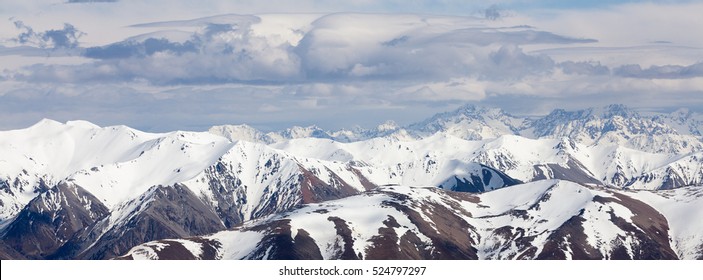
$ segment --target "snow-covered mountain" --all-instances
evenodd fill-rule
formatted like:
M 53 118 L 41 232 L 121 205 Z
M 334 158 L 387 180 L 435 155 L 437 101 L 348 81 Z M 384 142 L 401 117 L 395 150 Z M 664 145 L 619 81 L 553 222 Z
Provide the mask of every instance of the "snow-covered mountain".
M 244 141 L 233 142 L 209 133 L 179 132 L 150 134 L 123 127 L 102 128 L 85 122 L 61 123 L 45 120 L 30 128 L 2 133 L 3 162 L 7 168 L 2 168 L 3 189 L 1 193 L 4 243 L 28 258 L 107 258 L 117 256 L 133 246 L 153 239 L 181 237 L 214 232 L 257 218 L 290 210 L 302 204 L 320 202 L 359 194 L 383 184 L 392 184 L 407 181 L 427 182 L 446 189 L 484 191 L 520 183 L 497 170 L 475 163 L 455 161 L 439 170 L 429 158 L 422 174 L 408 175 L 420 167 L 393 168 L 386 166 L 365 166 L 362 162 L 302 157 L 263 144 Z M 24 231 L 36 232 L 35 227 L 48 228 L 37 236 L 27 235 Z M 326 139 L 306 138 L 316 142 L 337 143 Z M 52 235 L 45 232 L 56 232 L 59 228 L 66 233 Z M 32 247 L 43 242 L 47 244 L 39 248 Z
M 392 121 L 388 121 L 372 129 L 355 128 L 350 130 L 326 131 L 316 126 L 304 127 L 294 127 L 280 131 L 264 133 L 246 125 L 229 125 L 212 127 L 209 131 L 214 134 L 220 135 L 233 141 L 240 140 L 271 144 L 302 138 L 317 138 L 330 139 L 340 142 L 354 142 L 383 137 L 390 137 L 400 140 L 409 141 L 423 139 L 438 133 L 447 134 L 466 140 L 478 140 L 491 139 L 506 135 L 517 135 L 533 139 L 567 137 L 583 145 L 611 144 L 653 153 L 680 154 L 703 150 L 703 144 L 701 140 L 703 128 L 703 116 L 684 108 L 668 114 L 647 112 L 641 113 L 620 104 L 616 104 L 600 108 L 590 108 L 574 111 L 558 109 L 541 118 L 514 116 L 500 109 L 465 105 L 453 111 L 437 114 L 426 120 L 406 126 L 400 126 Z
M 567 112 L 559 109 L 542 118 L 531 119 L 512 116 L 502 110 L 465 106 L 451 112 L 439 114 L 423 122 L 404 127 L 389 121 L 369 130 L 360 129 L 328 132 L 314 126 L 293 128 L 277 132 L 264 133 L 246 125 L 212 127 L 209 132 L 146 133 L 124 126 L 102 127 L 83 121 L 60 123 L 46 119 L 26 129 L 0 131 L 0 256 L 8 258 L 50 259 L 100 259 L 121 256 L 138 244 L 163 239 L 180 240 L 171 242 L 221 244 L 210 235 L 230 228 L 247 236 L 255 231 L 263 238 L 269 234 L 259 229 L 271 226 L 257 223 L 270 220 L 282 229 L 286 214 L 309 220 L 300 210 L 337 201 L 339 209 L 350 207 L 343 201 L 390 200 L 407 195 L 405 207 L 422 207 L 428 196 L 442 197 L 447 213 L 454 212 L 472 227 L 469 250 L 450 258 L 517 258 L 513 255 L 492 251 L 481 246 L 508 246 L 483 243 L 489 227 L 474 218 L 499 214 L 446 208 L 464 204 L 456 197 L 474 197 L 464 193 L 482 193 L 482 202 L 494 193 L 522 196 L 522 191 L 547 184 L 566 185 L 603 197 L 634 194 L 628 190 L 647 190 L 682 203 L 698 203 L 697 186 L 703 185 L 703 156 L 699 142 L 697 114 L 683 111 L 645 116 L 623 106 Z M 661 257 L 697 258 L 694 239 L 701 237 L 686 231 L 690 235 L 678 238 L 675 232 L 668 232 L 673 241 L 664 245 L 658 238 L 656 247 L 673 249 L 657 252 Z M 635 242 L 651 242 L 649 229 L 637 226 L 643 231 L 626 238 L 593 241 L 622 243 L 630 258 L 648 258 L 635 253 Z M 431 248 L 436 241 L 448 244 L 457 240 L 444 240 L 444 233 L 416 232 L 409 237 L 414 245 Z M 538 254 L 559 240 L 526 238 L 519 243 L 542 242 L 532 246 L 543 249 L 526 258 L 545 258 Z M 351 257 L 350 253 L 333 251 L 313 236 L 324 258 Z M 582 247 L 591 256 L 610 258 L 615 247 Z M 449 258 L 435 250 L 412 253 L 413 258 Z M 539 212 L 533 222 L 559 220 L 557 212 Z M 571 207 L 587 205 L 575 197 L 562 200 Z M 470 206 L 475 208 L 508 207 L 484 202 Z M 651 206 L 666 216 L 672 206 Z M 368 258 L 365 247 L 357 247 L 352 253 Z M 206 248 L 207 256 L 219 256 L 221 249 Z M 329 217 L 341 231 L 348 232 L 337 218 Z M 667 216 L 664 224 L 677 222 L 677 215 Z M 612 212 L 616 216 L 628 221 L 627 212 Z M 558 225 L 538 231 L 557 233 Z M 500 226 L 514 226 L 513 219 Z M 365 237 L 376 238 L 368 233 L 358 233 Z M 514 243 L 511 250 L 522 253 Z M 599 224 L 594 227 L 608 227 L 612 224 Z M 638 205 L 631 211 L 643 211 Z M 683 194 L 695 195 L 687 200 Z M 262 258 L 249 254 L 246 258 Z
M 703 240 L 697 232 L 703 224 L 703 212 L 697 210 L 703 206 L 703 190 L 700 186 L 659 193 L 618 191 L 589 187 L 570 182 L 557 180 L 544 180 L 476 195 L 448 192 L 433 188 L 385 187 L 360 195 L 318 204 L 309 204 L 302 208 L 247 223 L 234 229 L 200 237 L 154 241 L 134 247 L 120 259 L 678 259 L 703 259 Z M 681 212 L 690 213 L 687 218 L 680 217 Z
M 523 128 L 530 123 L 527 119 L 513 116 L 497 108 L 491 108 L 479 107 L 472 105 L 465 105 L 454 111 L 438 114 L 424 121 L 410 125 L 407 128 L 419 137 L 424 137 L 432 135 L 438 132 L 443 132 L 467 140 L 478 140 L 496 138 L 503 135 L 518 135 Z
M 548 115 L 533 122 L 530 127 L 523 130 L 521 134 L 534 137 L 567 137 L 579 143 L 590 145 L 601 143 L 609 143 L 644 151 L 658 153 L 671 153 L 678 154 L 701 150 L 703 146 L 696 135 L 689 135 L 689 129 L 680 132 L 657 117 L 644 117 L 632 110 L 622 105 L 612 105 L 602 108 L 592 108 L 571 112 L 560 110 L 555 110 Z
M 675 129 L 683 134 L 688 134 L 696 136 L 703 136 L 703 115 L 697 112 L 693 112 L 686 108 L 682 108 L 680 109 L 668 114 L 661 114 L 651 113 L 646 115 L 657 122 L 663 123 Z

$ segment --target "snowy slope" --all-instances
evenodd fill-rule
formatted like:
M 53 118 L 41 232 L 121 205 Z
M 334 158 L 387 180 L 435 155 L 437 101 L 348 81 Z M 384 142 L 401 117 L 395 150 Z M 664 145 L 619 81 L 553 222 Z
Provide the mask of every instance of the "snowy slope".
M 669 153 L 678 154 L 701 150 L 703 146 L 697 137 L 689 134 L 689 130 L 678 131 L 660 119 L 642 116 L 635 111 L 623 105 L 611 105 L 601 108 L 591 108 L 570 112 L 559 109 L 553 111 L 548 115 L 534 121 L 529 127 L 524 129 L 521 134 L 530 137 L 568 137 L 581 144 L 590 145 L 608 143 L 653 153 Z
M 690 185 L 700 182 L 701 165 L 691 156 L 684 158 L 674 155 L 649 153 L 621 147 L 611 143 L 587 146 L 568 139 L 530 139 L 518 136 L 505 135 L 492 139 L 468 141 L 446 133 L 440 133 L 414 141 L 405 141 L 392 137 L 374 138 L 364 141 L 344 143 L 318 138 L 302 138 L 266 145 L 244 141 L 232 142 L 209 133 L 177 132 L 158 134 L 143 133 L 126 127 L 101 128 L 85 122 L 70 122 L 66 124 L 45 120 L 27 129 L 1 132 L 0 147 L 3 151 L 0 161 L 0 188 L 5 189 L 0 195 L 4 206 L 0 214 L 5 223 L 35 196 L 62 180 L 72 181 L 84 188 L 109 207 L 135 198 L 154 185 L 171 185 L 186 181 L 196 194 L 214 197 L 206 184 L 205 171 L 220 163 L 236 167 L 231 172 L 243 172 L 239 166 L 250 171 L 242 176 L 237 176 L 249 189 L 245 197 L 257 199 L 263 190 L 252 185 L 266 185 L 256 170 L 274 156 L 285 160 L 288 173 L 268 177 L 289 176 L 279 180 L 285 181 L 301 174 L 289 171 L 298 168 L 320 171 L 314 176 L 327 176 L 321 180 L 330 184 L 330 172 L 357 190 L 364 190 L 361 181 L 368 181 L 373 185 L 430 185 L 451 188 L 463 182 L 483 181 L 478 190 L 489 190 L 509 185 L 509 177 L 526 182 L 546 178 L 558 178 L 586 183 L 649 189 L 668 188 L 663 178 L 675 176 L 684 178 L 673 186 Z M 251 209 L 244 212 L 242 219 L 256 210 Z M 239 154 L 225 164 L 221 160 Z M 668 170 L 677 170 L 672 176 Z
M 701 167 L 693 161 L 686 161 L 680 156 L 670 154 L 650 153 L 623 147 L 611 143 L 586 146 L 566 138 L 558 139 L 530 139 L 518 136 L 506 135 L 493 139 L 469 141 L 445 134 L 436 134 L 430 137 L 415 141 L 401 141 L 390 138 L 379 138 L 351 143 L 343 143 L 311 138 L 299 139 L 273 144 L 271 146 L 297 156 L 332 161 L 350 162 L 355 164 L 365 177 L 378 185 L 438 185 L 455 175 L 461 175 L 462 171 L 471 169 L 470 164 L 479 163 L 516 179 L 526 182 L 538 179 L 556 178 L 597 185 L 606 185 L 622 188 L 657 189 L 665 186 L 659 181 L 653 181 L 646 184 L 634 184 L 637 178 L 671 164 L 680 165 L 691 174 L 701 171 Z M 686 185 L 696 184 L 696 180 L 689 180 Z
M 125 162 L 138 158 L 141 146 L 148 142 L 163 136 L 162 135 L 145 133 L 122 126 L 102 128 L 86 122 L 70 122 L 64 124 L 49 120 L 43 120 L 28 128 L 17 130 L 0 132 L 0 185 L 4 191 L 0 193 L 0 200 L 3 206 L 0 212 L 0 220 L 5 221 L 14 215 L 35 196 L 76 172 L 119 162 Z
M 652 206 L 665 216 L 669 222 L 670 230 L 670 234 L 673 238 L 672 243 L 679 256 L 684 259 L 703 259 L 703 238 L 701 238 L 701 232 L 703 232 L 703 210 L 703 187 L 688 187 L 679 189 L 656 192 L 635 192 L 626 194 L 647 203 Z
M 478 107 L 471 105 L 465 105 L 452 112 L 440 113 L 424 121 L 410 125 L 408 129 L 416 134 L 420 137 L 425 137 L 441 131 L 460 138 L 468 140 L 477 140 L 494 138 L 504 135 L 512 135 L 516 134 L 525 126 L 529 123 L 526 119 L 513 116 L 500 109 L 494 108 Z
M 209 132 L 144 133 L 124 126 L 102 127 L 83 121 L 61 123 L 45 119 L 26 129 L 0 131 L 0 236 L 9 256 L 18 253 L 30 258 L 103 258 L 121 255 L 132 246 L 157 239 L 205 235 L 267 217 L 272 223 L 255 233 L 266 238 L 271 230 L 286 229 L 286 222 L 269 217 L 308 205 L 347 198 L 358 202 L 338 206 L 354 208 L 360 203 L 369 207 L 400 196 L 425 197 L 439 193 L 442 201 L 457 198 L 450 193 L 416 186 L 485 194 L 480 198 L 487 201 L 511 188 L 529 186 L 542 195 L 554 190 L 539 191 L 546 179 L 558 179 L 560 193 L 572 187 L 579 195 L 566 195 L 563 199 L 572 208 L 532 213 L 529 219 L 517 220 L 489 209 L 503 209 L 514 214 L 528 209 L 506 207 L 500 198 L 486 208 L 458 201 L 471 215 L 444 205 L 447 211 L 460 211 L 455 222 L 492 230 L 476 231 L 483 239 L 462 240 L 473 245 L 460 252 L 462 258 L 549 258 L 599 256 L 603 258 L 636 257 L 640 242 L 654 242 L 659 249 L 662 238 L 645 227 L 638 233 L 618 219 L 602 225 L 593 221 L 609 220 L 611 214 L 595 211 L 606 205 L 628 224 L 639 223 L 621 207 L 647 210 L 617 196 L 632 194 L 626 190 L 691 190 L 703 184 L 703 156 L 700 150 L 698 114 L 682 110 L 669 114 L 644 115 L 620 105 L 569 112 L 559 109 L 540 119 L 518 118 L 498 109 L 464 106 L 453 112 L 439 114 L 421 123 L 403 127 L 389 121 L 374 128 L 327 132 L 315 126 L 292 128 L 267 134 L 245 125 L 213 127 Z M 641 198 L 670 220 L 691 205 L 697 205 L 697 199 L 662 200 L 655 197 L 698 196 L 696 191 L 657 191 L 655 196 Z M 677 225 L 668 231 L 675 242 L 670 244 L 678 257 L 697 258 L 698 235 Z M 577 229 L 591 226 L 594 234 L 577 241 L 584 244 L 579 252 L 554 249 L 570 247 L 562 241 L 574 237 Z M 418 231 L 408 236 L 416 247 L 435 239 L 448 242 L 414 222 Z M 543 233 L 529 237 L 540 246 L 521 247 L 526 237 L 517 238 L 519 228 Z M 320 247 L 320 256 L 331 259 L 338 253 L 351 258 L 351 249 L 342 252 Z M 304 230 L 301 243 L 312 246 L 315 233 Z M 407 208 L 393 215 L 395 221 L 380 220 L 381 225 L 399 223 Z M 336 230 L 347 232 L 341 220 L 328 216 Z M 441 256 L 424 251 L 411 253 L 434 258 Z M 172 246 L 197 247 L 193 242 L 185 241 Z M 215 250 L 203 249 L 202 255 L 217 256 Z M 357 257 L 367 249 L 352 246 Z M 382 200 L 372 203 L 363 198 L 372 196 Z M 58 234 L 30 234 L 31 230 Z M 666 249 L 657 256 L 671 256 Z M 522 197 L 523 191 L 508 195 Z M 539 216 L 550 222 L 536 222 Z M 359 233 L 373 239 L 372 233 Z
M 688 134 L 700 137 L 703 136 L 703 117 L 700 113 L 694 112 L 686 108 L 682 108 L 680 109 L 668 114 L 654 113 L 644 114 L 646 115 L 654 120 L 665 124 L 673 128 L 677 131 L 683 134 Z
M 681 219 L 673 212 L 696 207 L 701 202 L 700 187 L 688 188 L 662 196 L 648 192 L 624 192 L 587 187 L 569 182 L 556 180 L 546 180 L 475 195 L 443 191 L 435 188 L 388 187 L 360 195 L 319 204 L 311 204 L 303 208 L 247 223 L 236 229 L 202 237 L 152 242 L 132 248 L 122 259 L 150 259 L 171 258 L 176 255 L 191 259 L 209 258 L 201 252 L 210 251 L 209 259 L 602 259 L 656 259 L 701 258 L 700 238 L 690 236 L 702 223 L 693 216 Z M 693 230 L 682 231 L 680 225 L 689 222 L 694 223 Z M 197 243 L 186 246 L 177 245 L 189 242 Z
M 130 152 L 136 156 L 129 160 L 100 165 L 78 171 L 67 177 L 68 180 L 82 186 L 95 195 L 110 207 L 122 202 L 132 199 L 146 191 L 150 187 L 156 185 L 170 185 L 191 179 L 216 162 L 219 157 L 231 148 L 233 144 L 223 138 L 206 133 L 180 132 L 172 132 L 150 141 L 146 141 Z

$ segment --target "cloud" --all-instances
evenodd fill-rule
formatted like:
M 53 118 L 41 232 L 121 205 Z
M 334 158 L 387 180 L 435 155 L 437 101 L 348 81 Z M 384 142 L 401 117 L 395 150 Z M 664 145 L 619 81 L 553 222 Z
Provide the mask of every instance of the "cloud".
M 42 48 L 63 48 L 67 49 L 79 47 L 79 38 L 85 34 L 74 27 L 74 26 L 68 23 L 65 23 L 63 29 L 52 29 L 41 32 L 36 32 L 29 26 L 20 21 L 13 21 L 16 28 L 22 31 L 16 38 L 12 39 L 22 45 L 36 46 Z
M 563 72 L 567 74 L 588 75 L 606 75 L 610 74 L 610 69 L 606 66 L 601 65 L 599 62 L 583 62 L 565 61 L 558 64 L 559 68 L 561 68 Z
M 462 43 L 475 44 L 481 46 L 485 46 L 497 43 L 526 45 L 527 44 L 562 44 L 585 43 L 594 43 L 598 40 L 592 39 L 571 38 L 544 31 L 538 31 L 532 30 L 528 27 L 514 27 L 512 28 L 470 28 L 458 30 L 448 33 L 442 35 L 432 39 L 440 42 L 457 44 Z
M 614 69 L 613 71 L 615 75 L 632 78 L 649 79 L 686 79 L 696 77 L 703 77 L 703 63 L 697 63 L 688 66 L 674 65 L 667 65 L 659 66 L 655 65 L 648 68 L 644 69 L 639 65 L 630 64 L 621 66 Z
M 283 40 L 256 32 L 255 24 L 260 23 L 260 17 L 227 15 L 189 20 L 140 24 L 133 27 L 146 28 L 159 28 L 194 27 L 198 30 L 186 39 L 176 40 L 158 32 L 146 34 L 108 45 L 86 48 L 83 56 L 99 60 L 88 64 L 64 66 L 59 65 L 49 66 L 35 65 L 14 77 L 27 80 L 79 83 L 84 82 L 117 82 L 145 80 L 157 85 L 238 83 L 251 84 L 314 83 L 318 82 L 374 80 L 424 81 L 429 82 L 442 81 L 465 76 L 479 76 L 483 79 L 519 79 L 524 75 L 551 71 L 555 64 L 547 56 L 526 54 L 519 46 L 533 44 L 565 44 L 595 42 L 590 39 L 575 39 L 525 27 L 496 28 L 488 27 L 476 28 L 477 20 L 469 18 L 459 19 L 448 17 L 405 15 L 394 16 L 367 14 L 333 14 L 316 19 L 297 41 Z M 436 28 L 452 22 L 458 27 L 448 30 Z M 374 26 L 387 26 L 381 30 Z
M 44 59 L 48 52 L 38 53 L 30 60 L 26 52 L 16 48 L 0 48 L 0 57 L 11 59 L 21 56 L 26 60 L 14 69 L 0 69 L 0 117 L 14 123 L 22 116 L 33 120 L 41 116 L 65 120 L 81 118 L 104 124 L 128 124 L 149 130 L 204 128 L 212 124 L 247 123 L 263 127 L 316 124 L 333 128 L 378 124 L 377 119 L 395 119 L 400 123 L 408 123 L 464 102 L 471 102 L 508 107 L 519 113 L 541 112 L 556 107 L 606 105 L 601 103 L 627 103 L 635 107 L 652 105 L 673 106 L 690 102 L 699 107 L 702 80 L 701 45 L 684 46 L 671 38 L 650 37 L 641 45 L 636 41 L 629 46 L 611 45 L 593 32 L 556 28 L 551 21 L 533 20 L 517 13 L 491 20 L 487 18 L 407 14 L 334 13 L 320 16 L 290 14 L 195 16 L 182 20 L 129 22 L 119 28 L 119 40 L 86 46 L 95 40 L 80 36 L 43 36 L 46 31 L 36 32 L 28 27 L 19 29 L 26 38 L 25 45 L 41 46 L 39 38 L 44 38 L 44 47 L 73 46 L 61 59 Z M 87 30 L 76 22 L 75 27 L 59 29 L 59 34 L 71 34 L 71 30 Z M 672 43 L 650 45 L 661 38 Z M 76 5 L 69 8 L 83 9 L 93 5 Z M 32 26 L 52 26 L 46 23 Z
M 493 5 L 483 11 L 484 18 L 488 19 L 489 20 L 497 20 L 504 16 L 504 10 L 494 3 Z
M 169 52 L 177 54 L 182 54 L 186 52 L 196 52 L 197 50 L 196 46 L 191 40 L 184 43 L 172 42 L 166 39 L 162 39 L 148 38 L 142 42 L 130 41 L 121 42 L 102 47 L 92 47 L 86 49 L 84 55 L 89 58 L 102 59 L 124 59 L 134 57 L 138 57 L 142 58 L 150 56 L 160 52 Z
M 68 0 L 68 3 L 111 3 L 118 2 L 118 0 Z
M 554 61 L 549 57 L 542 55 L 526 55 L 520 47 L 513 45 L 504 45 L 498 50 L 490 54 L 490 59 L 495 67 L 492 72 L 484 74 L 484 79 L 489 79 L 497 77 L 503 77 L 509 79 L 517 79 L 527 75 L 531 75 L 548 72 L 552 71 L 555 65 Z
M 304 86 L 318 84 L 360 84 L 378 81 L 392 81 L 398 90 L 417 86 L 417 90 L 404 90 L 418 97 L 444 96 L 436 100 L 450 100 L 454 95 L 444 93 L 451 90 L 467 93 L 473 99 L 484 96 L 489 89 L 497 93 L 518 90 L 531 91 L 538 87 L 523 81 L 535 76 L 551 77 L 557 72 L 570 76 L 606 76 L 644 79 L 657 78 L 687 78 L 700 76 L 700 65 L 680 66 L 653 66 L 644 70 L 637 65 L 627 65 L 612 69 L 595 61 L 556 61 L 546 54 L 538 52 L 525 52 L 524 47 L 532 45 L 550 45 L 590 44 L 598 41 L 559 35 L 527 26 L 488 26 L 475 19 L 434 16 L 355 14 L 333 14 L 320 17 L 305 28 L 295 26 L 303 35 L 297 40 L 286 40 L 259 32 L 257 24 L 262 24 L 262 18 L 254 16 L 226 15 L 186 20 L 140 24 L 133 28 L 195 28 L 195 32 L 186 37 L 163 31 L 148 33 L 109 45 L 86 48 L 82 55 L 95 62 L 73 65 L 33 65 L 9 76 L 17 80 L 38 83 L 105 83 L 144 82 L 158 86 L 239 84 L 248 85 L 275 85 L 298 84 Z M 511 83 L 509 87 L 477 86 L 485 81 Z M 472 79 L 478 82 L 471 85 L 456 86 L 454 80 Z M 337 97 L 350 93 L 335 86 Z M 452 23 L 453 29 L 438 28 Z M 322 99 L 313 104 L 327 104 Z M 35 34 L 29 28 L 27 34 Z M 76 28 L 64 28 L 70 31 Z

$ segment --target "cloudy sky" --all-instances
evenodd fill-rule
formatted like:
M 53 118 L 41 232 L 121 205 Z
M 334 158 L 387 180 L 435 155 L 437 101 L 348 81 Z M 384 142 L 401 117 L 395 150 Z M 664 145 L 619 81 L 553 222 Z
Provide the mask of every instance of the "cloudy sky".
M 412 0 L 348 1 L 297 0 L 239 1 L 109 0 L 0 0 L 0 130 L 25 127 L 45 117 L 61 121 L 84 119 L 100 125 L 124 124 L 147 131 L 204 130 L 213 125 L 246 123 L 267 131 L 297 125 L 317 124 L 326 129 L 374 126 L 390 118 L 405 125 L 467 103 L 500 107 L 519 115 L 543 115 L 555 108 L 573 109 L 619 103 L 644 110 L 665 111 L 681 107 L 703 112 L 703 1 L 563 1 L 512 0 L 474 1 L 456 0 L 428 1 Z

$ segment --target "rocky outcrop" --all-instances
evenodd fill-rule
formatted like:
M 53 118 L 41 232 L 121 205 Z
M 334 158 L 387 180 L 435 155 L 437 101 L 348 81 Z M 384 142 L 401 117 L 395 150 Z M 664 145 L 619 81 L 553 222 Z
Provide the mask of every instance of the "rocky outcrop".
M 117 211 L 99 222 L 83 235 L 73 240 L 67 245 L 75 255 L 70 254 L 63 257 L 71 257 L 85 259 L 101 259 L 112 258 L 125 253 L 131 248 L 139 244 L 153 240 L 169 238 L 181 238 L 212 233 L 226 228 L 216 214 L 188 188 L 179 184 L 172 186 L 155 186 L 139 198 L 124 205 Z
M 40 259 L 52 256 L 62 246 L 75 235 L 109 214 L 109 209 L 96 198 L 81 187 L 75 184 L 63 182 L 57 185 L 33 199 L 17 216 L 13 222 L 9 225 L 3 237 L 3 241 L 9 246 L 27 258 L 34 259 Z

